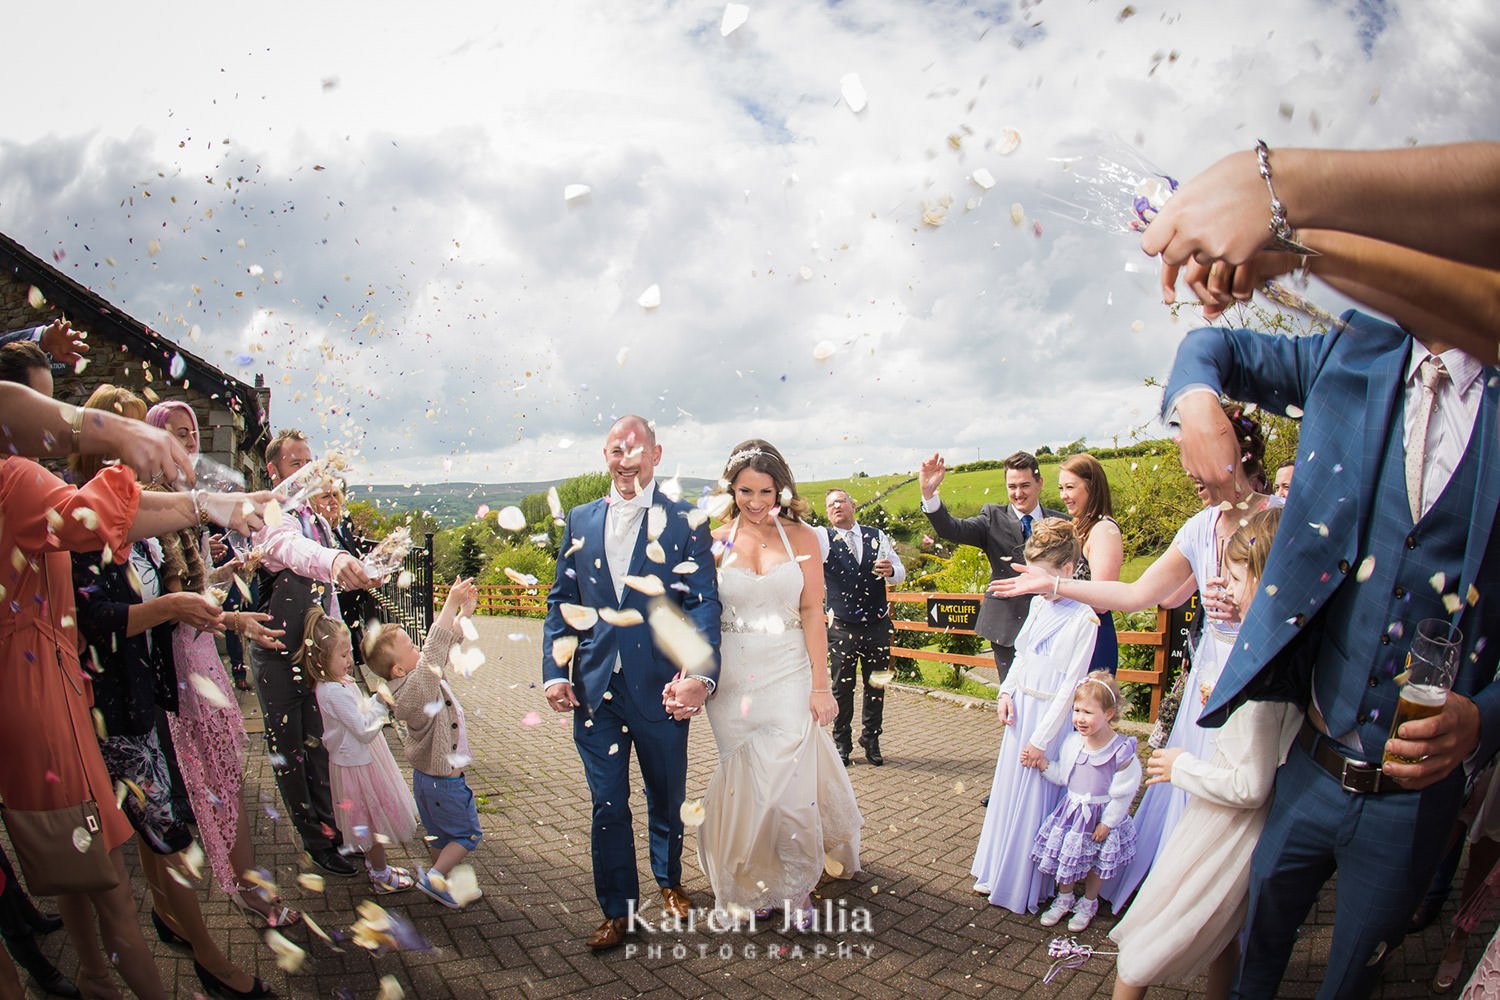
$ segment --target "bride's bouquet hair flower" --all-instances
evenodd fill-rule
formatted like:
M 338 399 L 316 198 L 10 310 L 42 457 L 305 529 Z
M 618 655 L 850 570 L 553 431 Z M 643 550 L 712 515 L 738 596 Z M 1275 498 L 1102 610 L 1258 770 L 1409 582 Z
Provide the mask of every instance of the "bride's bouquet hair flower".
M 777 491 L 780 515 L 793 522 L 804 517 L 811 511 L 810 503 L 798 494 L 795 480 L 783 456 L 773 445 L 761 439 L 749 439 L 734 447 L 726 464 L 722 479 L 730 498 L 726 519 L 738 516 L 739 511 L 733 500 L 733 485 L 737 476 L 746 468 L 770 476 Z

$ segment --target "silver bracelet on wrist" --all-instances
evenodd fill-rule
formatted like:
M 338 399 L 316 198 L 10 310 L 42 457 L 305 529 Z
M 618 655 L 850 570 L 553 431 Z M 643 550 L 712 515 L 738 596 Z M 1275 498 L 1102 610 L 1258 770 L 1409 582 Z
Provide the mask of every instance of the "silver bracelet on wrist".
M 1299 243 L 1287 217 L 1285 205 L 1276 194 L 1273 184 L 1269 145 L 1262 139 L 1257 139 L 1255 148 L 1258 172 L 1265 182 L 1270 199 L 1271 219 L 1268 227 L 1273 237 L 1268 248 L 1306 256 L 1316 256 L 1317 252 Z

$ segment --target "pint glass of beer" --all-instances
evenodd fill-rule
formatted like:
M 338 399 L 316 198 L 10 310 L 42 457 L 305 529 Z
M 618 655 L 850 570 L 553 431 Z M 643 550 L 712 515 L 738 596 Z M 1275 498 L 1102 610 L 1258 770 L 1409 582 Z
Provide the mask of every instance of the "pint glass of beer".
M 1390 737 L 1396 738 L 1401 724 L 1441 714 L 1456 674 L 1462 637 L 1460 630 L 1444 619 L 1425 619 L 1419 623 L 1406 663 L 1407 680 L 1401 689 L 1397 708 L 1391 724 Z M 1383 759 L 1403 763 L 1414 763 L 1418 761 L 1397 755 L 1387 749 Z

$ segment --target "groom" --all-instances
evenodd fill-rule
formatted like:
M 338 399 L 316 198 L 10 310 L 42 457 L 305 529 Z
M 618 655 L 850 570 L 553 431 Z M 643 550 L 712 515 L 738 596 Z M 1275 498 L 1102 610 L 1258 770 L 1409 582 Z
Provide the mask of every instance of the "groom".
M 663 589 L 718 652 L 721 613 L 708 523 L 692 527 L 686 519 L 692 505 L 662 497 L 651 478 L 663 452 L 650 425 L 640 416 L 624 416 L 609 429 L 603 450 L 612 485 L 608 497 L 569 510 L 543 632 L 543 680 L 548 703 L 558 712 L 574 712 L 574 736 L 592 795 L 592 856 L 596 894 L 605 918 L 586 943 L 597 952 L 619 946 L 630 929 L 630 913 L 641 911 L 631 812 L 629 769 L 630 749 L 636 748 L 648 806 L 651 863 L 666 913 L 686 920 L 693 904 L 681 887 L 682 808 L 686 791 L 688 720 L 700 710 L 716 684 L 717 656 L 704 674 L 680 677 L 639 618 L 647 612 L 648 594 L 626 583 L 627 578 L 656 578 L 641 584 L 646 590 Z M 623 611 L 639 623 L 593 621 L 591 611 Z M 676 706 L 680 721 L 665 713 L 664 697 Z M 577 638 L 576 650 L 569 658 L 564 637 Z

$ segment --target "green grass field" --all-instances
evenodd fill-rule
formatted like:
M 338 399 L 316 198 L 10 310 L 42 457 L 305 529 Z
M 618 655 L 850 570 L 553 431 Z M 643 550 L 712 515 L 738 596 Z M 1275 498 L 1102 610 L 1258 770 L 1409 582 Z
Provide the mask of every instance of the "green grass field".
M 878 495 L 893 486 L 913 477 L 911 473 L 813 481 L 798 484 L 799 493 L 808 499 L 818 513 L 822 514 L 825 495 L 829 489 L 838 488 L 846 490 L 857 506 L 865 504 Z

